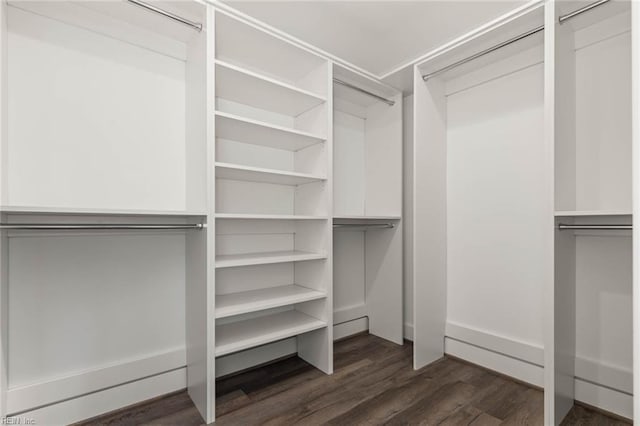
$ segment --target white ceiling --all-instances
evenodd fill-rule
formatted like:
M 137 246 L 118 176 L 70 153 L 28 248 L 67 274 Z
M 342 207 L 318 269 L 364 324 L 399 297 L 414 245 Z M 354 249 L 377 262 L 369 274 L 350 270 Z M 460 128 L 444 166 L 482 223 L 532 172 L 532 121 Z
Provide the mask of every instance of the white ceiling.
M 253 17 L 374 74 L 382 76 L 433 49 L 523 4 L 526 0 L 459 1 L 455 0 L 423 1 L 329 1 L 325 0 L 305 1 L 237 1 L 227 0 L 229 5 Z

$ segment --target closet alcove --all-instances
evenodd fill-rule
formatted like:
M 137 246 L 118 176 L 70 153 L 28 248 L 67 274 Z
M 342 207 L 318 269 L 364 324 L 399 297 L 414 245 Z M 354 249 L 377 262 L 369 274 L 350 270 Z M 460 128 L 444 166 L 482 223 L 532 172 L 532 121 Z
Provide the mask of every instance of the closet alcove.
M 402 255 L 402 94 L 394 89 L 334 65 L 333 70 L 333 153 L 334 299 L 334 323 L 337 327 L 337 337 L 356 330 L 368 330 L 373 334 L 399 344 L 403 344 Z
M 630 2 L 548 2 L 534 5 L 419 64 L 414 68 L 414 273 L 415 365 L 417 369 L 449 353 L 542 387 L 545 393 L 545 424 L 560 424 L 576 400 L 629 418 L 633 417 L 632 248 L 631 27 Z
M 133 2 L 0 2 L 1 81 L 0 206 L 0 334 L 2 346 L 0 370 L 0 417 L 25 414 L 42 424 L 68 423 L 154 396 L 155 389 L 170 392 L 184 387 L 187 300 L 195 291 L 205 295 L 207 266 L 204 257 L 189 254 L 206 252 L 208 213 L 207 171 L 210 166 L 207 133 L 206 63 L 208 42 L 206 6 L 195 2 L 166 4 L 165 12 L 183 16 L 184 23 L 171 20 Z

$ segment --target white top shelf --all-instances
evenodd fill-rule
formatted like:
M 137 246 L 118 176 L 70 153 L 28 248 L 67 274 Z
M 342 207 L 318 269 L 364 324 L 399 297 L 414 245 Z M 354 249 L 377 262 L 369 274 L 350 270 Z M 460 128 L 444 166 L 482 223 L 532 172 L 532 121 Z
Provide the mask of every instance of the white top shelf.
M 323 97 L 243 68 L 216 59 L 216 96 L 224 99 L 289 116 L 294 117 L 327 101 Z
M 314 290 L 294 284 L 294 285 L 281 286 L 237 293 L 216 296 L 216 301 L 215 318 L 221 318 L 253 312 L 320 299 L 326 298 L 326 293 Z
M 593 210 L 589 211 L 556 211 L 555 214 L 556 217 L 568 217 L 591 216 L 621 216 L 632 215 L 632 211 L 628 210 Z
M 215 353 L 216 357 L 226 355 L 312 331 L 327 326 L 326 322 L 317 319 L 297 311 L 293 310 L 223 325 L 216 326 L 216 346 Z
M 271 124 L 250 119 L 219 111 L 216 111 L 216 137 L 251 144 L 292 151 L 297 151 L 315 144 L 324 142 L 325 138 L 321 136 L 280 126 L 276 126 Z
M 4 213 L 23 214 L 44 214 L 75 215 L 116 215 L 121 216 L 128 215 L 151 216 L 207 216 L 207 211 L 192 211 L 170 210 L 147 210 L 125 209 L 109 209 L 87 208 L 54 207 L 26 206 L 0 206 L 0 212 Z
M 224 213 L 217 213 L 215 216 L 216 219 L 243 219 L 252 220 L 325 220 L 329 218 L 322 216 L 298 215 L 285 215 L 263 214 L 246 214 Z
M 274 252 L 252 253 L 234 255 L 222 255 L 216 256 L 215 267 L 221 268 L 257 265 L 279 263 L 307 261 L 311 260 L 326 259 L 326 254 L 306 252 L 304 251 L 278 251 Z
M 215 29 L 216 33 L 216 58 L 257 70 L 264 74 L 271 75 L 288 82 L 304 81 L 308 83 L 308 76 L 321 68 L 326 69 L 328 60 L 301 47 L 263 30 L 250 23 L 241 21 L 216 9 Z M 321 93 L 327 93 L 326 89 Z
M 216 177 L 218 178 L 245 181 L 269 183 L 293 186 L 326 180 L 324 177 L 301 173 L 246 166 L 228 163 L 216 162 Z

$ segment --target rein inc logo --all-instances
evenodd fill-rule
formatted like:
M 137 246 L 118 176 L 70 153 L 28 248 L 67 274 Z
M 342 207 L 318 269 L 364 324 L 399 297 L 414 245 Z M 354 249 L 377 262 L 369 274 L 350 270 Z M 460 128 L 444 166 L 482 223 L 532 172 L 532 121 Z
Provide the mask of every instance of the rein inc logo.
M 0 425 L 36 425 L 35 419 L 31 418 L 23 417 L 1 417 L 0 420 Z

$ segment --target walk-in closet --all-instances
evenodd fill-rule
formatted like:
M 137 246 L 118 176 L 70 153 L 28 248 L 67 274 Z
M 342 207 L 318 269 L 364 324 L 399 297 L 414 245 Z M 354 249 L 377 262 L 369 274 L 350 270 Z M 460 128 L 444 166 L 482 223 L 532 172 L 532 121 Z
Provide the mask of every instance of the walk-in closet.
M 272 425 L 323 424 L 533 425 L 632 424 L 640 411 L 640 301 L 638 287 L 638 235 L 633 222 L 640 204 L 640 3 L 630 0 L 379 1 L 373 2 L 186 0 L 31 1 L 0 0 L 0 424 L 65 425 L 195 424 Z

